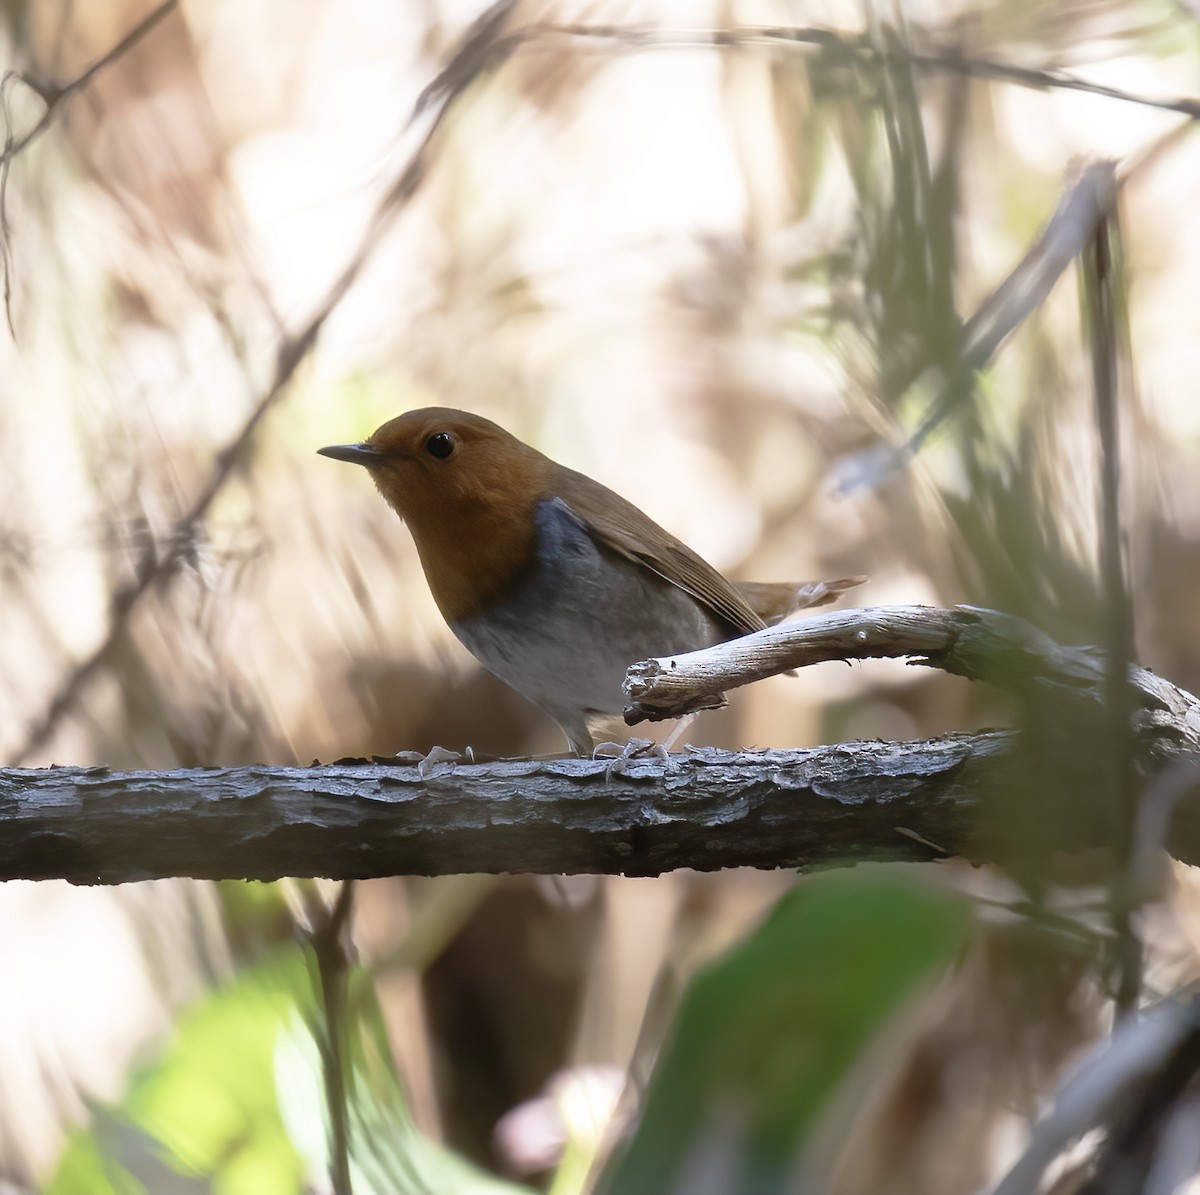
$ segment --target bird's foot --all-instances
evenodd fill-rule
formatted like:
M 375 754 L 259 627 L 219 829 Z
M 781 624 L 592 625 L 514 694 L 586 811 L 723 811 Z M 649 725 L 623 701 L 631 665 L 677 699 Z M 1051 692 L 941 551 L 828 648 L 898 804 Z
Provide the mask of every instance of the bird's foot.
M 669 766 L 670 762 L 668 751 L 663 745 L 648 739 L 634 737 L 624 744 L 610 741 L 599 743 L 592 750 L 592 759 L 607 759 L 611 760 L 605 770 L 605 780 L 610 780 L 613 775 L 625 772 L 630 761 L 636 758 L 654 757 Z
M 402 751 L 396 753 L 396 758 L 414 764 L 422 779 L 437 775 L 443 775 L 452 772 L 459 762 L 475 763 L 475 753 L 469 745 L 463 752 L 452 751 L 436 745 L 426 755 L 416 751 Z

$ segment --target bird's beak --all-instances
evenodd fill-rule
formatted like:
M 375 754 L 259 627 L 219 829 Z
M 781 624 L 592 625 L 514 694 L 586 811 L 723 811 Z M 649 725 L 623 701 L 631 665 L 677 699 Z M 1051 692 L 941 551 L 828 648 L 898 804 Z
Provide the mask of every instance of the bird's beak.
M 378 462 L 381 454 L 367 442 L 362 443 L 327 446 L 317 450 L 319 454 L 338 460 L 368 466 Z

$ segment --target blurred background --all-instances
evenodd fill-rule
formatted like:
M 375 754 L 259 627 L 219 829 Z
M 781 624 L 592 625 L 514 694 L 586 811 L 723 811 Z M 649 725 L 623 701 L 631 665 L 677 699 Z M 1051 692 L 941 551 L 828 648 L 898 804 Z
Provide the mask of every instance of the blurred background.
M 433 403 L 475 410 L 631 499 L 729 575 L 768 581 L 870 574 L 854 604 L 971 602 L 1024 616 L 1064 643 L 1097 642 L 1107 601 L 1097 571 L 1097 448 L 1077 270 L 1068 268 L 909 464 L 890 469 L 880 451 L 913 435 L 961 348 L 964 323 L 1035 242 L 1079 161 L 1098 156 L 1138 165 L 1121 193 L 1121 275 L 1130 346 L 1122 379 L 1123 487 L 1139 662 L 1200 691 L 1200 334 L 1200 158 L 1180 116 L 1133 100 L 1195 95 L 1200 87 L 1200 11 L 1188 0 L 873 3 L 513 1 L 185 0 L 66 98 L 2 174 L 8 328 L 0 354 L 0 762 L 138 768 L 302 762 L 443 746 L 512 755 L 563 748 L 555 725 L 476 666 L 439 620 L 407 532 L 360 473 L 315 456 L 319 445 L 357 440 L 400 411 Z M 622 878 L 400 878 L 359 885 L 350 980 L 356 1191 L 583 1190 L 635 1111 L 692 977 L 713 960 L 743 961 L 766 912 L 814 883 L 851 932 L 856 904 L 911 914 L 871 955 L 916 968 L 908 943 L 936 943 L 911 976 L 874 979 L 862 953 L 806 968 L 796 1058 L 847 1008 L 846 983 L 896 995 L 863 1018 L 805 1113 L 801 1170 L 825 1192 L 982 1190 L 1019 1154 L 1029 1119 L 1070 1063 L 1108 1024 L 1102 897 L 1084 883 L 1037 895 L 1070 911 L 1071 933 L 1017 912 L 1024 890 L 1006 876 L 949 865 L 855 871 L 847 888 L 771 872 Z M 323 887 L 170 882 L 88 891 L 51 883 L 0 886 L 0 1191 L 280 1193 L 331 1190 L 314 974 L 297 934 Z M 893 662 L 822 666 L 754 686 L 688 729 L 695 744 L 804 746 L 853 738 L 912 738 L 1006 722 L 1012 712 L 986 689 Z M 140 0 L 10 0 L 0 8 L 8 146 L 38 125 L 51 86 L 75 80 L 154 10 Z M 1167 870 L 1141 917 L 1151 991 L 1178 991 L 1199 978 L 1194 880 Z M 692 1137 L 689 1178 L 657 1190 L 737 1191 Z M 1129 94 L 1123 100 L 1048 86 L 1058 69 Z M 800 917 L 790 950 L 822 960 Z M 1034 72 L 1024 83 L 993 76 L 996 61 Z M 733 1147 L 698 1111 L 690 1131 Z

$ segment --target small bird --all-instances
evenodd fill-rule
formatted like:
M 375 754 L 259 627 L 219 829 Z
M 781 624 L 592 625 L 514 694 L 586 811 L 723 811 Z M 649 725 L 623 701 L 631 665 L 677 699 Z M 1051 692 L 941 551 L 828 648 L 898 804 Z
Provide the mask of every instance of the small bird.
M 486 418 L 446 407 L 410 411 L 382 425 L 364 442 L 319 448 L 323 456 L 365 466 L 382 496 L 409 527 L 433 596 L 452 633 L 489 670 L 557 721 L 575 754 L 590 755 L 594 744 L 588 722 L 620 714 L 625 706 L 622 684 L 628 666 L 638 660 L 699 649 L 755 631 L 805 605 L 823 604 L 862 577 L 817 585 L 733 583 L 631 503 L 593 479 L 553 461 Z

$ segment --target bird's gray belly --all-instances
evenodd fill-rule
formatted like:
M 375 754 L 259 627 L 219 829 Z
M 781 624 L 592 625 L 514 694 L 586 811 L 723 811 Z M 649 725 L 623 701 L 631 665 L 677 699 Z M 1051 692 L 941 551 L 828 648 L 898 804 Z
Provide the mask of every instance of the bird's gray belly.
M 642 566 L 598 545 L 566 505 L 556 500 L 540 502 L 537 512 L 538 550 L 533 567 L 512 592 L 486 612 L 451 626 L 457 637 L 485 667 L 548 712 L 567 711 L 613 715 L 621 712 L 625 705 L 622 684 L 627 667 L 637 660 L 692 650 L 729 638 L 730 632 L 689 594 Z

